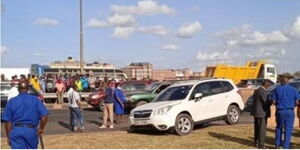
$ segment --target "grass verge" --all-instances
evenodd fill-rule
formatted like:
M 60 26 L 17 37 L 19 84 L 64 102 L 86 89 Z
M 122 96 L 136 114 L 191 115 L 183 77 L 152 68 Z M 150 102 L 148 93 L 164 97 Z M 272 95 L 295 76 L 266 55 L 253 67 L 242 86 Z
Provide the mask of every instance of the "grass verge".
M 152 149 L 156 148 L 164 149 L 168 148 L 173 149 L 181 148 L 188 149 L 196 149 L 200 148 L 204 149 L 217 148 L 221 149 L 226 148 L 226 149 L 230 148 L 235 149 L 235 148 L 242 149 L 254 148 L 253 137 L 253 129 L 252 125 L 235 125 L 233 126 L 215 126 L 205 127 L 199 128 L 193 131 L 190 135 L 186 136 L 178 136 L 173 134 L 167 133 L 150 132 L 128 133 L 124 131 L 107 132 L 87 133 L 82 133 L 59 135 L 44 135 L 44 140 L 45 148 L 50 149 L 54 148 L 56 149 L 60 148 L 61 149 L 87 148 L 91 149 L 95 148 L 99 149 L 103 148 L 108 149 L 120 149 L 124 148 L 131 149 L 143 148 Z M 300 132 L 299 128 L 294 130 L 294 133 L 292 139 L 292 148 L 300 148 Z M 273 149 L 274 138 L 275 134 L 273 129 L 268 129 L 267 133 L 266 142 L 266 146 Z M 1 148 L 9 148 L 5 138 L 1 138 Z

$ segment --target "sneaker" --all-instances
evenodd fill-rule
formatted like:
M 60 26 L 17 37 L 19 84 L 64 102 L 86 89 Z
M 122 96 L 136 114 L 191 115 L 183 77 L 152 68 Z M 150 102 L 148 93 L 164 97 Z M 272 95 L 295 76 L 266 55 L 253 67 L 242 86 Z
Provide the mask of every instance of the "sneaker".
M 109 126 L 110 130 L 111 129 L 115 127 L 112 125 Z
M 108 128 L 104 125 L 103 125 L 98 128 Z
M 82 132 L 86 129 L 84 127 L 81 127 L 80 132 Z
M 75 132 L 77 132 L 78 131 L 78 127 L 74 127 L 73 130 Z

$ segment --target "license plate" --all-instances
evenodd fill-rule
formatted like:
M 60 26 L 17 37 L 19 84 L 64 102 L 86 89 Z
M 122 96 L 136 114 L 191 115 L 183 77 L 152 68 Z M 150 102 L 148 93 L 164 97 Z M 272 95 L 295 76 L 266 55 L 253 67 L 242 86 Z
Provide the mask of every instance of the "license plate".
M 145 120 L 135 120 L 134 123 L 136 125 L 147 125 L 147 121 Z

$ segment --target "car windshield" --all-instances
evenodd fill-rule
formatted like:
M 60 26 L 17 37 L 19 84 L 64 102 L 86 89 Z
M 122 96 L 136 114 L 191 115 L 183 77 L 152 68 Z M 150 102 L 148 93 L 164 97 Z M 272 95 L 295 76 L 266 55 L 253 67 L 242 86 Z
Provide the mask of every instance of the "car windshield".
M 188 86 L 184 86 L 172 87 L 167 89 L 154 100 L 154 102 L 169 101 L 181 100 L 185 98 L 188 94 L 192 87 L 192 85 L 186 85 Z
M 144 83 L 127 83 L 122 85 L 122 89 L 125 91 L 129 91 L 140 90 L 144 90 L 146 86 Z
M 155 82 L 152 83 L 146 86 L 145 91 L 150 92 L 151 92 L 161 83 Z

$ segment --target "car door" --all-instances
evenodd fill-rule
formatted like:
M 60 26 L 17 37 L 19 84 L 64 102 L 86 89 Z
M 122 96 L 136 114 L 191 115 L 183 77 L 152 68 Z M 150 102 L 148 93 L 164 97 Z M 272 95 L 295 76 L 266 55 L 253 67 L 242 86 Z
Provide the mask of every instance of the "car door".
M 206 83 L 201 83 L 196 86 L 192 92 L 190 97 L 189 99 L 189 103 L 190 111 L 192 114 L 194 121 L 199 121 L 211 118 L 212 113 L 210 112 L 215 110 L 210 109 L 212 108 L 211 101 L 212 103 L 211 94 L 211 90 L 210 85 L 207 81 Z M 203 94 L 202 98 L 198 99 L 195 98 L 195 94 L 197 93 L 201 93 Z
M 221 110 L 224 109 L 225 105 L 225 97 L 222 84 L 221 81 L 212 81 L 208 83 L 209 85 L 210 90 L 211 90 L 208 96 L 207 95 L 208 100 L 208 104 L 207 107 L 209 110 L 209 115 L 207 115 L 211 118 L 213 118 L 221 116 L 222 112 Z

